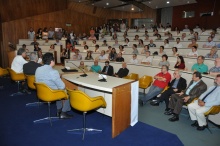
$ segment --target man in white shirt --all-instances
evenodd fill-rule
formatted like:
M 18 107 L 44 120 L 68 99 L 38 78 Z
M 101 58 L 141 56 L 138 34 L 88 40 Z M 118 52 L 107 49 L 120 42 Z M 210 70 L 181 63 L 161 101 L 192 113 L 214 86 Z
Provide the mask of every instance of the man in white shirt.
M 141 64 L 151 65 L 152 63 L 152 57 L 150 55 L 150 51 L 146 51 L 146 57 L 142 59 L 142 60 Z
M 203 46 L 203 48 L 213 48 L 211 47 L 216 46 L 216 43 L 213 41 L 211 36 L 208 37 L 208 42 L 206 42 Z
M 17 73 L 23 73 L 23 65 L 28 62 L 24 59 L 26 56 L 26 50 L 24 48 L 20 48 L 17 52 L 17 56 L 13 59 L 11 66 L 11 69 L 15 71 Z
M 133 54 L 133 57 L 130 61 L 130 63 L 134 64 L 138 64 L 137 54 Z
M 33 39 L 35 38 L 35 30 L 34 32 L 32 26 L 28 32 L 28 39 L 34 40 Z
M 27 63 L 27 61 L 23 58 L 26 58 L 26 50 L 24 48 L 20 48 L 17 52 L 17 56 L 13 59 L 11 66 L 11 69 L 15 71 L 17 73 L 23 73 L 23 65 Z M 23 92 L 26 92 L 27 94 L 31 94 L 31 92 L 27 90 L 27 84 L 26 86 L 25 82 L 22 82 L 21 86 L 19 90 Z
M 180 42 L 180 38 L 177 38 L 176 41 L 177 44 L 174 45 L 174 47 L 179 48 L 183 48 L 183 46 Z
M 191 30 L 188 29 L 188 25 L 185 25 L 185 29 L 184 27 L 183 32 L 189 32 Z
M 218 74 L 214 80 L 215 85 L 210 87 L 209 89 L 200 96 L 198 100 L 196 100 L 188 105 L 188 109 L 191 119 L 191 120 L 196 121 L 190 126 L 197 127 L 197 130 L 201 131 L 207 128 L 207 123 L 205 118 L 204 113 L 208 111 L 211 107 L 216 105 L 220 105 L 220 100 L 219 96 L 220 92 L 220 74 Z

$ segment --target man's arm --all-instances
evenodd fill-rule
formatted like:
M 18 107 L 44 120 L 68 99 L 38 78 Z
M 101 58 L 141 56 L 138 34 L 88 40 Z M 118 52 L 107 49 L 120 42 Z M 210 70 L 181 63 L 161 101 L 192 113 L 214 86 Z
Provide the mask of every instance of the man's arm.
M 58 88 L 59 89 L 63 90 L 64 88 L 65 90 L 65 85 L 63 81 L 62 81 L 58 72 L 59 71 L 54 70 L 51 74 L 52 79 Z

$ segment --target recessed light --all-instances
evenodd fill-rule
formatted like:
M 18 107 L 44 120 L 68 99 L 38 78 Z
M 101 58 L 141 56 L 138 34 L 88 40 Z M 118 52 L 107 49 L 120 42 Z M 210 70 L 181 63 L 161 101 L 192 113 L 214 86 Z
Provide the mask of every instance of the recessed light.
M 149 0 L 149 5 L 151 3 Z
M 158 8 L 158 6 L 155 7 Z
M 168 1 L 165 3 L 169 4 L 171 2 Z
M 91 4 L 94 5 L 94 3 Z
M 133 11 L 134 9 L 132 6 L 131 10 Z
M 190 3 L 190 1 L 187 1 L 187 3 Z
M 106 4 L 107 5 L 109 5 L 108 1 Z

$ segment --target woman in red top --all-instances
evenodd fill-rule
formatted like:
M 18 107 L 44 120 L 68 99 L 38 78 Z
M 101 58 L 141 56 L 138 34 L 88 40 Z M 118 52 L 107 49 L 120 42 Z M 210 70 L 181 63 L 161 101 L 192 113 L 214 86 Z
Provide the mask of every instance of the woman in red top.
M 178 56 L 177 59 L 177 61 L 174 67 L 174 68 L 181 69 L 185 69 L 185 62 L 183 57 L 182 56 Z

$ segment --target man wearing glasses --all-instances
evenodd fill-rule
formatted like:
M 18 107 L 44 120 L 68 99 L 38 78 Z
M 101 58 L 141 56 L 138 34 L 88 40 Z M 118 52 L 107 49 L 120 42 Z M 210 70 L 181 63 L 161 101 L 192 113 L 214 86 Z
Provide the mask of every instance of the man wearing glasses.
M 205 57 L 203 56 L 198 56 L 197 61 L 197 63 L 192 66 L 191 71 L 195 72 L 196 71 L 202 73 L 208 72 L 208 66 L 204 64 L 204 61 Z
M 154 76 L 155 81 L 154 82 L 150 88 L 148 93 L 143 97 L 139 99 L 139 104 L 142 106 L 149 100 L 161 93 L 168 84 L 170 82 L 171 78 L 171 76 L 169 72 L 168 71 L 169 67 L 165 65 L 163 65 L 161 69 L 161 72 Z

